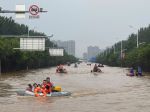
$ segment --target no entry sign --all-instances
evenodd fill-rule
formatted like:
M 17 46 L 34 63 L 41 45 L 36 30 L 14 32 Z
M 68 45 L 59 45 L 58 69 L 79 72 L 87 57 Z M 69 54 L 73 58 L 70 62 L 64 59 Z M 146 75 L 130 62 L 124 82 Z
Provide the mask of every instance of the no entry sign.
M 36 15 L 38 14 L 40 10 L 38 6 L 36 5 L 31 5 L 29 9 L 30 14 L 35 16 Z

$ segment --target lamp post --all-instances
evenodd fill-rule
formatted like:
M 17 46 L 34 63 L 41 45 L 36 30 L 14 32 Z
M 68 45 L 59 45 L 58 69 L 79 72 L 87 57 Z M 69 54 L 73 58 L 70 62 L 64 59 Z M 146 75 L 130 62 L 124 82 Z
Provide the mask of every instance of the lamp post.
M 121 59 L 124 58 L 123 53 L 124 52 L 128 49 L 123 49 L 122 40 L 121 42 Z
M 138 31 L 137 32 L 137 49 L 139 46 L 139 39 L 138 34 L 139 36 Z M 130 28 L 136 29 L 136 28 L 130 25 L 129 26 Z
M 125 56 L 125 51 L 128 49 L 123 49 L 123 44 L 122 46 L 123 42 L 122 44 L 123 41 L 121 39 L 121 55 L 120 53 L 121 57 L 120 55 L 121 59 L 121 66 L 122 68 Z

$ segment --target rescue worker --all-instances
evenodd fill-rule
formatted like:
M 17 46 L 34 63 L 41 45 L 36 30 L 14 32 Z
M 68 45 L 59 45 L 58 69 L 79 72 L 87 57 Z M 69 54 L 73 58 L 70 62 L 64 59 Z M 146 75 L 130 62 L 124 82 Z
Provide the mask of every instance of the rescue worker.
M 47 85 L 47 81 L 45 80 L 43 80 L 42 87 L 42 88 L 46 86 Z
M 38 85 L 36 84 L 34 85 L 35 89 L 34 87 L 34 93 L 36 97 L 39 97 L 41 95 L 38 93 L 43 93 L 43 97 L 46 97 L 46 92 L 45 88 L 41 88 L 43 87 L 39 84 Z
M 47 93 L 50 94 L 51 91 L 52 93 L 52 88 L 54 87 L 53 83 L 50 81 L 50 77 L 47 77 L 46 80 L 46 84 L 45 88 L 47 89 Z

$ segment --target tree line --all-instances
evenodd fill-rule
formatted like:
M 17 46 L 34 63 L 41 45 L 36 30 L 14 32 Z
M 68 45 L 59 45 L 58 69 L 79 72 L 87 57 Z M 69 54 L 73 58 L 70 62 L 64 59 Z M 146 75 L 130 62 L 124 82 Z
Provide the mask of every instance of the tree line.
M 20 47 L 19 42 L 20 39 L 17 37 L 0 37 L 0 54 L 1 68 L 2 72 L 6 72 L 18 70 L 31 69 L 47 67 L 54 66 L 60 64 L 64 64 L 67 62 L 76 62 L 78 59 L 73 56 L 69 55 L 65 52 L 63 57 L 53 57 L 49 55 L 49 52 L 47 48 L 44 52 L 35 51 L 31 51 L 33 52 L 25 51 L 15 50 L 12 48 L 18 48 Z M 28 30 L 28 26 L 21 24 L 16 23 L 12 18 L 2 17 L 0 15 L 0 35 L 27 35 Z M 51 46 L 58 47 L 53 43 L 47 38 L 46 37 L 45 47 L 53 47 Z M 30 30 L 30 35 L 35 36 L 37 35 L 44 36 L 46 35 L 43 33 L 33 31 L 35 30 Z
M 111 47 L 106 49 L 97 56 L 96 61 L 96 62 L 106 64 L 111 66 L 115 66 L 132 67 L 137 68 L 137 66 L 141 66 L 144 71 L 149 72 L 150 72 L 150 24 L 149 26 L 144 28 L 141 28 L 138 30 L 139 46 L 137 49 L 137 34 L 133 34 L 129 35 L 129 36 L 127 40 L 120 41 L 116 43 Z M 121 50 L 121 42 L 122 44 L 122 53 Z

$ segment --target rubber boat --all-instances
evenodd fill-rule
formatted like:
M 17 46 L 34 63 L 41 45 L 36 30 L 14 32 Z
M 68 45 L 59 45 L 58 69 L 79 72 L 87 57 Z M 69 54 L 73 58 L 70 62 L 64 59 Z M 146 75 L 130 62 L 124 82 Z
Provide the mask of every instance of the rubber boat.
M 132 76 L 130 77 L 134 76 L 135 76 L 135 75 L 131 73 L 127 73 L 126 76 Z
M 98 67 L 104 67 L 104 65 L 99 64 Z
M 61 70 L 57 69 L 56 68 L 56 73 L 67 73 L 67 70 L 65 69 L 59 69 Z
M 87 65 L 91 66 L 91 64 L 89 62 Z
M 70 96 L 71 94 L 71 92 L 67 92 L 61 91 L 61 87 L 60 86 L 56 86 L 52 88 L 52 93 L 48 94 L 47 93 L 47 97 L 51 97 L 64 96 Z M 26 90 L 24 91 L 17 91 L 17 95 L 22 96 L 35 96 L 34 92 Z M 39 93 L 40 96 L 43 96 L 43 93 Z
M 91 70 L 91 74 L 93 72 L 97 73 L 95 72 L 100 73 L 103 71 L 99 70 L 95 71 Z
M 60 92 L 53 92 L 49 94 L 47 94 L 47 97 L 53 97 L 66 96 L 70 96 L 71 94 L 71 92 L 66 92 L 62 91 Z M 34 96 L 34 92 L 28 91 L 17 91 L 17 95 L 22 96 Z M 40 96 L 43 96 L 43 93 L 39 93 Z

